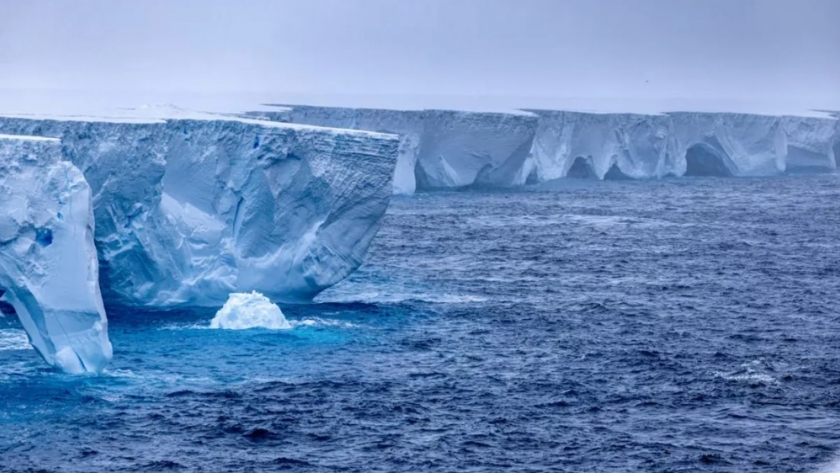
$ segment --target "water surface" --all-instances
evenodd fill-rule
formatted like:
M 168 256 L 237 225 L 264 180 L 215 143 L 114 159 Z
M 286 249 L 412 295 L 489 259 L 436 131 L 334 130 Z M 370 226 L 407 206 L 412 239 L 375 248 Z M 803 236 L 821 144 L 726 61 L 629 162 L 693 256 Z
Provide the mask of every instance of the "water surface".
M 282 307 L 294 327 L 291 331 L 224 331 L 207 329 L 214 310 L 144 313 L 114 309 L 109 314 L 116 359 L 105 376 L 73 377 L 51 371 L 36 357 L 16 322 L 0 318 L 0 471 L 446 471 L 654 471 L 811 472 L 832 459 L 840 444 L 840 310 L 840 177 L 831 176 L 754 179 L 689 179 L 640 182 L 567 182 L 554 188 L 523 192 L 450 192 L 395 199 L 363 268 L 310 306 Z

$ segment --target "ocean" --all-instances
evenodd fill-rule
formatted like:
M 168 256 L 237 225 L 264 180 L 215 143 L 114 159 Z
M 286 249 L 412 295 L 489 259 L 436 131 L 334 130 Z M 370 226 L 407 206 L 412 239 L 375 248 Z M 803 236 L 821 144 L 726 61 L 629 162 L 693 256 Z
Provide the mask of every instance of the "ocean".
M 100 376 L 69 376 L 49 369 L 28 344 L 17 321 L 0 315 L 0 472 L 184 471 L 421 472 L 830 472 L 840 438 L 840 175 L 758 178 L 688 178 L 647 181 L 568 180 L 519 191 L 434 192 L 395 198 L 362 268 L 308 305 L 282 306 L 292 330 L 209 330 L 214 309 L 149 312 L 109 308 L 110 334 L 116 354 L 108 371 Z

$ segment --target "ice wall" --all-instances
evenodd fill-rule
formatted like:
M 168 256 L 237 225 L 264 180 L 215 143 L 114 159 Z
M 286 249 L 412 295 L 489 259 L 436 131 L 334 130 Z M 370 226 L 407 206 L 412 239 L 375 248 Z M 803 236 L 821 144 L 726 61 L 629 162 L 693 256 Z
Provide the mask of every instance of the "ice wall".
M 247 115 L 272 121 L 313 125 L 345 129 L 366 130 L 394 134 L 399 137 L 398 157 L 395 169 L 394 182 L 394 194 L 413 194 L 416 188 L 415 169 L 419 154 L 424 125 L 424 112 L 376 109 L 302 106 L 278 108 L 277 112 L 252 112 Z
M 529 171 L 533 182 L 542 182 L 565 177 L 589 177 L 602 179 L 608 175 L 615 177 L 642 178 L 665 174 L 669 168 L 674 166 L 669 154 L 670 123 L 666 116 L 657 115 L 615 114 L 593 114 L 573 112 L 537 111 L 540 118 L 538 130 L 531 151 L 532 167 Z
M 537 117 L 529 113 L 505 113 L 467 112 L 443 110 L 394 110 L 332 107 L 290 106 L 274 112 L 254 112 L 248 115 L 271 120 L 305 124 L 367 130 L 398 134 L 400 138 L 400 152 L 394 180 L 394 192 L 398 194 L 410 194 L 417 190 L 479 186 L 505 187 L 524 184 L 527 176 L 520 173 L 528 156 L 537 127 Z
M 540 182 L 563 177 L 588 177 L 600 179 L 631 178 L 652 178 L 689 175 L 746 176 L 771 175 L 786 172 L 830 172 L 836 169 L 833 146 L 837 138 L 837 121 L 830 118 L 755 115 L 747 114 L 679 112 L 657 115 L 618 114 L 598 114 L 574 112 L 535 111 L 540 117 L 540 126 L 532 148 L 533 180 Z
M 835 161 L 835 169 L 840 169 L 840 113 L 834 115 L 838 118 L 835 129 L 835 131 L 833 150 Z
M 182 305 L 221 306 L 231 292 L 259 291 L 275 301 L 302 301 L 340 281 L 360 265 L 389 203 L 398 145 L 397 136 L 230 118 L 153 120 L 145 123 L 91 120 L 0 118 L 0 131 L 61 138 L 63 156 L 81 169 L 92 188 L 103 293 L 107 301 L 134 306 L 163 307 Z
M 0 293 L 14 308 L 29 337 L 30 343 L 49 364 L 71 373 L 100 372 L 113 356 L 107 332 L 107 321 L 100 291 L 94 233 L 91 191 L 81 172 L 72 163 L 61 161 L 59 140 L 41 138 L 0 135 Z
M 830 172 L 836 169 L 837 120 L 833 118 L 778 116 L 730 113 L 680 112 L 657 114 L 610 113 L 530 110 L 526 114 L 462 112 L 435 110 L 392 110 L 302 106 L 278 106 L 277 112 L 254 112 L 249 115 L 271 120 L 390 132 L 400 135 L 400 150 L 395 180 L 395 194 L 409 194 L 416 190 L 478 186 L 503 187 L 542 182 L 565 177 L 605 179 L 641 179 L 688 175 L 755 176 L 802 172 Z

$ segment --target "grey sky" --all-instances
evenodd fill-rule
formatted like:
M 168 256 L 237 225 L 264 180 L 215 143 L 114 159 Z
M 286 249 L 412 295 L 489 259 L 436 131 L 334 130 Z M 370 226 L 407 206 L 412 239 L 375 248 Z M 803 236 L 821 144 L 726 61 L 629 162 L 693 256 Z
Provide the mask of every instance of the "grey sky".
M 0 88 L 36 87 L 55 88 L 289 92 L 393 94 L 453 94 L 576 97 L 804 98 L 810 100 L 840 100 L 840 0 L 226 0 L 0 0 Z

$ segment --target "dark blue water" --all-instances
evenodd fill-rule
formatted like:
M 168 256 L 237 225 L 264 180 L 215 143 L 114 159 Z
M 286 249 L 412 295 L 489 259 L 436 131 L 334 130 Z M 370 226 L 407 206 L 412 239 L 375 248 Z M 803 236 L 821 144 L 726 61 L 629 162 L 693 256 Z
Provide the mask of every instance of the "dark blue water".
M 295 327 L 292 331 L 222 331 L 205 329 L 214 311 L 158 313 L 110 312 L 115 361 L 106 376 L 74 378 L 45 369 L 14 322 L 0 326 L 0 471 L 430 471 L 493 471 L 814 472 L 831 461 L 840 447 L 840 182 L 839 176 L 764 179 L 692 179 L 652 182 L 568 182 L 564 187 L 536 192 L 426 194 L 395 200 L 364 268 L 310 306 L 283 307 Z

